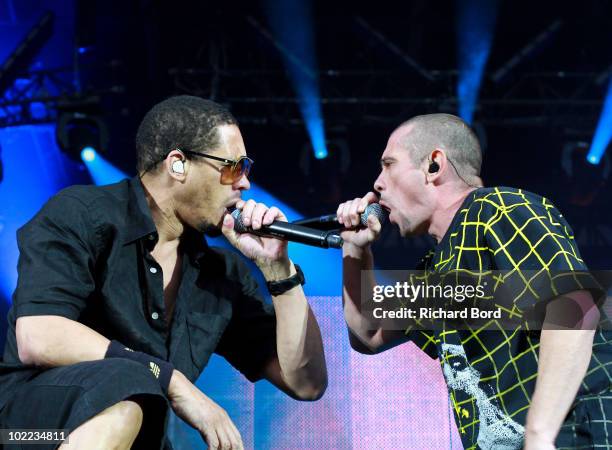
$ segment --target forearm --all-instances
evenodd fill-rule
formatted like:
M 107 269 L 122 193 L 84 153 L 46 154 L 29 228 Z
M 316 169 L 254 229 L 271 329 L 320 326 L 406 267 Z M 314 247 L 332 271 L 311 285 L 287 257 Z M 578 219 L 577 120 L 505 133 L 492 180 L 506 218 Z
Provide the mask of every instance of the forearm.
M 350 331 L 364 344 L 371 348 L 377 346 L 376 342 L 376 338 L 379 334 L 380 322 L 372 317 L 367 317 L 362 314 L 362 276 L 366 277 L 364 281 L 364 286 L 369 299 L 376 282 L 372 272 L 373 266 L 373 257 L 369 247 L 363 249 L 350 244 L 343 246 L 343 305 L 345 320 Z
M 48 315 L 50 316 L 29 316 L 17 318 L 16 331 L 17 342 L 19 357 L 23 363 L 44 367 L 53 367 L 74 364 L 79 362 L 103 359 L 109 344 L 109 340 L 89 327 L 64 317 Z
M 320 330 L 316 319 L 308 303 L 301 286 L 297 286 L 282 294 L 272 297 L 277 321 L 276 336 L 278 361 L 282 378 L 289 389 L 301 397 L 316 397 L 325 390 L 327 383 L 327 374 L 322 340 Z M 276 279 L 286 278 L 296 273 L 293 264 L 289 263 L 285 274 L 276 273 Z M 274 275 L 264 272 L 267 280 Z
M 527 419 L 526 430 L 526 436 L 527 442 L 533 436 L 548 442 L 553 443 L 576 395 L 588 367 L 591 356 L 594 330 L 543 330 L 541 334 L 540 343 L 537 381 Z

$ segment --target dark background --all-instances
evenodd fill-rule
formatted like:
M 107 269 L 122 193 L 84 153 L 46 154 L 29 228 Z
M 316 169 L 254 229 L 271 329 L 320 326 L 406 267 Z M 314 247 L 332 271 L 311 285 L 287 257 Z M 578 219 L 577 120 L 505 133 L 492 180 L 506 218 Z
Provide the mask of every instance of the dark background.
M 338 203 L 369 191 L 379 170 L 378 160 L 392 129 L 414 115 L 432 112 L 457 112 L 457 14 L 460 2 L 452 0 L 391 2 L 315 2 L 311 3 L 325 129 L 330 145 L 330 157 L 323 161 L 315 161 L 281 54 L 253 23 L 270 30 L 265 8 L 275 8 L 282 2 L 138 1 L 28 1 L 12 2 L 17 14 L 54 8 L 65 19 L 58 27 L 74 27 L 74 45 L 53 50 L 63 54 L 68 67 L 64 74 L 71 77 L 74 46 L 87 48 L 87 52 L 79 57 L 82 92 L 98 92 L 100 100 L 98 111 L 110 126 L 107 158 L 127 173 L 134 173 L 134 135 L 140 119 L 151 106 L 170 95 L 186 93 L 213 99 L 228 105 L 239 120 L 249 155 L 256 161 L 252 180 L 306 216 L 334 212 Z M 584 157 L 600 115 L 608 82 L 601 79 L 612 63 L 612 3 L 604 0 L 560 1 L 500 1 L 491 50 L 474 119 L 474 127 L 481 138 L 485 152 L 482 174 L 486 185 L 505 185 L 523 188 L 548 197 L 568 216 L 588 263 L 599 268 L 609 268 L 612 228 L 610 185 L 604 163 L 594 167 L 586 163 Z M 417 256 L 426 245 L 426 240 L 401 241 L 393 229 L 386 231 L 381 243 L 381 265 L 389 267 L 407 264 L 405 251 Z M 557 20 L 561 26 L 496 83 L 491 77 L 501 67 Z M 360 19 L 383 35 L 391 45 L 418 63 L 433 79 L 426 79 L 361 24 Z M 573 159 L 574 175 L 569 177 L 561 165 L 564 148 Z

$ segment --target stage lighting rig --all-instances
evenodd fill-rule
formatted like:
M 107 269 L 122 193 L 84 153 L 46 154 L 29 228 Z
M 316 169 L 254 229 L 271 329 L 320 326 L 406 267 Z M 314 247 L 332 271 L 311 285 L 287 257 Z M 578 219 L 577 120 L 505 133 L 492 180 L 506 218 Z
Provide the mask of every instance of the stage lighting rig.
M 98 105 L 95 100 L 91 103 L 85 103 L 63 104 L 58 107 L 58 118 L 56 126 L 56 137 L 58 145 L 70 158 L 76 161 L 80 161 L 87 157 L 87 155 L 91 156 L 91 152 L 104 154 L 107 148 L 109 138 L 109 134 L 107 125 L 99 111 Z

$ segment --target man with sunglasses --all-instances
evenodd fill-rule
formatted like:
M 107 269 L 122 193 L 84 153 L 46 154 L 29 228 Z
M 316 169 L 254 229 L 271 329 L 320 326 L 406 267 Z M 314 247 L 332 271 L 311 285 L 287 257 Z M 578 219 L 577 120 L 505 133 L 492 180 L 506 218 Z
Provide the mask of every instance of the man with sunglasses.
M 243 448 L 240 434 L 224 410 L 193 385 L 214 352 L 223 356 L 252 382 L 264 377 L 296 400 L 317 400 L 326 389 L 327 377 L 320 331 L 302 290 L 304 276 L 288 257 L 286 241 L 235 233 L 228 209 L 239 208 L 245 224 L 256 229 L 275 220 L 287 220 L 279 209 L 241 198 L 242 191 L 249 189 L 248 174 L 253 162 L 246 156 L 244 143 L 235 119 L 222 105 L 195 97 L 178 96 L 162 102 L 149 111 L 140 125 L 136 140 L 139 176 L 107 187 L 73 186 L 56 195 L 17 233 L 20 248 L 19 279 L 9 317 L 10 327 L 0 373 L 0 428 L 25 429 L 67 429 L 70 449 L 159 448 L 170 446 L 165 436 L 169 405 L 177 415 L 199 431 L 210 448 Z M 261 269 L 272 298 L 273 308 L 265 303 L 247 266 L 235 252 L 208 247 L 203 235 L 221 235 Z
M 380 173 L 374 184 L 375 191 L 340 205 L 337 211 L 338 221 L 350 229 L 343 232 L 343 305 L 352 348 L 367 354 L 374 354 L 411 340 L 432 358 L 439 358 L 448 387 L 456 424 L 465 450 L 541 450 L 589 448 L 609 448 L 609 437 L 612 430 L 612 399 L 609 373 L 612 366 L 612 337 L 608 330 L 595 327 L 601 314 L 593 302 L 601 299 L 602 290 L 589 274 L 576 245 L 570 226 L 550 200 L 520 189 L 505 187 L 484 187 L 480 178 L 481 154 L 478 139 L 469 126 L 456 116 L 445 114 L 416 116 L 393 131 L 382 155 Z M 381 232 L 381 224 L 371 215 L 366 228 L 356 228 L 367 205 L 376 201 L 389 212 L 389 219 L 404 237 L 429 234 L 437 243 L 421 262 L 418 277 L 439 288 L 437 280 L 465 274 L 493 274 L 500 289 L 512 303 L 501 303 L 523 320 L 530 309 L 545 311 L 544 326 L 536 330 L 501 321 L 483 321 L 462 327 L 443 319 L 417 329 L 415 320 L 399 330 L 372 313 L 372 294 L 377 285 L 373 275 L 374 259 L 371 246 Z M 452 314 L 453 309 L 438 299 L 432 305 Z M 581 320 L 575 330 L 558 319 Z M 422 296 L 413 300 L 418 307 L 431 304 Z M 467 287 L 452 281 L 444 287 Z

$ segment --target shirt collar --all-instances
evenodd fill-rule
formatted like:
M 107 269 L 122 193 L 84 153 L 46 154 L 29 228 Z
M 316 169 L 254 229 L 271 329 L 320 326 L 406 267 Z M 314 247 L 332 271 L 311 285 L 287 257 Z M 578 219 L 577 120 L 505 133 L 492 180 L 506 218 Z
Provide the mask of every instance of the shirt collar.
M 157 232 L 145 194 L 144 188 L 141 181 L 137 176 L 127 181 L 129 194 L 126 236 L 123 243 L 128 244 L 140 239 L 147 239 L 153 242 L 157 241 Z M 182 239 L 181 246 L 185 253 L 189 256 L 192 263 L 199 263 L 200 259 L 204 256 L 208 246 L 203 234 L 193 229 L 187 229 L 183 235 Z
M 153 239 L 157 240 L 157 232 L 145 195 L 141 181 L 137 176 L 128 180 L 128 190 L 129 194 L 128 201 L 128 208 L 126 222 L 126 231 L 123 243 L 127 244 L 147 236 L 153 236 Z

